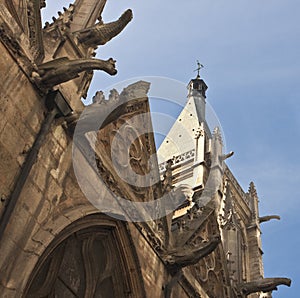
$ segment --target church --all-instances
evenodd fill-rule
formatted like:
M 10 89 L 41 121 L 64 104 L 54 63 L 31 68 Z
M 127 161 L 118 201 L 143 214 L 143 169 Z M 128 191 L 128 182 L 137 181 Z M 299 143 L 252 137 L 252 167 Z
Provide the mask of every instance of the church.
M 132 297 L 183 298 L 187 297 L 220 298 L 271 298 L 273 291 L 292 284 L 287 277 L 264 277 L 260 224 L 280 218 L 276 215 L 259 216 L 259 200 L 254 183 L 250 182 L 248 190 L 244 191 L 226 163 L 234 152 L 224 152 L 221 127 L 210 127 L 206 116 L 206 83 L 199 73 L 188 83 L 186 104 L 159 148 L 155 145 L 148 94 L 152 84 L 145 81 L 138 81 L 121 90 L 111 90 L 107 99 L 99 87 L 91 105 L 85 107 L 80 98 L 85 98 L 95 71 L 102 71 L 114 76 L 117 72 L 114 57 L 104 61 L 95 57 L 97 49 L 122 32 L 134 16 L 129 8 L 117 20 L 106 23 L 101 18 L 107 0 L 77 0 L 53 18 L 53 22 L 42 25 L 41 11 L 47 2 L 40 0 L 0 0 L 0 75 L 1 79 L 0 132 L 0 285 L 1 297 Z

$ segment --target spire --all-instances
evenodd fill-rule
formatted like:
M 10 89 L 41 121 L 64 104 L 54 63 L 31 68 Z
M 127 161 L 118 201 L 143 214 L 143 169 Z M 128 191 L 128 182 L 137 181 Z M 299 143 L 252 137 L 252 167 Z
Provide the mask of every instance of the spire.
M 194 104 L 196 109 L 199 123 L 203 123 L 202 122 L 206 123 L 206 91 L 208 87 L 204 81 L 204 80 L 200 78 L 200 70 L 204 67 L 197 59 L 197 62 L 198 68 L 193 71 L 197 71 L 197 75 L 195 79 L 191 79 L 187 87 L 188 89 L 188 101 L 193 102 L 193 106 Z
M 259 222 L 259 218 L 258 209 L 259 211 L 258 205 L 259 201 L 256 189 L 254 182 L 250 182 L 248 193 L 249 194 L 251 199 L 252 217 L 253 221 L 258 223 Z
M 248 191 L 251 196 L 253 197 L 257 197 L 257 193 L 256 188 L 254 182 L 250 182 L 249 189 L 249 191 Z
M 197 61 L 198 67 L 195 71 L 197 71 L 197 77 L 191 80 L 188 86 L 188 99 L 185 106 L 178 117 L 165 139 L 158 150 L 158 159 L 160 163 L 164 163 L 170 159 L 174 161 L 172 166 L 175 186 L 177 186 L 182 183 L 187 184 L 194 188 L 202 189 L 205 183 L 207 170 L 206 168 L 206 158 L 208 158 L 207 152 L 209 151 L 211 134 L 205 118 L 206 101 L 205 100 L 205 91 L 207 90 L 207 86 L 204 81 L 200 77 L 200 70 L 204 66 Z

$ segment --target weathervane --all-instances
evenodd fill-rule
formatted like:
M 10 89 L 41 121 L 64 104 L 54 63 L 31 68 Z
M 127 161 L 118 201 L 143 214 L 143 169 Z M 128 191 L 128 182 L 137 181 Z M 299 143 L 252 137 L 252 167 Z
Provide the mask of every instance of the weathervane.
M 197 60 L 197 65 L 198 65 L 197 69 L 193 70 L 196 71 L 197 71 L 197 78 L 200 78 L 200 68 L 201 70 L 204 66 Z

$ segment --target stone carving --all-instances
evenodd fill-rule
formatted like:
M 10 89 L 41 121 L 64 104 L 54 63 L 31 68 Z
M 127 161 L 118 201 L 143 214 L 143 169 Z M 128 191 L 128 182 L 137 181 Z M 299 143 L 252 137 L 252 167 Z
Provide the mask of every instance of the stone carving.
M 88 89 L 89 89 L 93 76 L 93 71 L 88 71 L 84 73 L 82 81 L 78 88 L 77 93 L 82 95 L 80 96 L 83 97 L 85 100 L 87 97 Z
M 176 156 L 175 155 L 171 161 L 173 163 L 170 165 L 174 166 L 178 165 L 194 158 L 195 156 L 195 149 L 191 149 L 193 150 L 188 151 Z M 168 163 L 168 161 L 167 161 L 160 164 L 159 163 L 159 168 L 160 172 L 162 172 L 166 170 L 166 167 Z
M 26 23 L 27 17 L 26 13 L 27 11 L 27 7 L 26 9 L 27 4 L 25 0 L 19 2 L 18 6 L 16 6 L 13 0 L 5 0 L 5 4 L 6 6 L 13 18 L 20 27 L 21 28 L 25 31 L 24 29 L 27 28 L 27 24 Z
M 199 262 L 199 260 L 205 257 L 211 253 L 217 247 L 221 240 L 219 236 L 213 236 L 209 241 L 201 243 L 195 247 L 187 246 L 168 251 L 166 255 L 163 257 L 167 265 L 172 272 L 176 272 L 182 268 L 191 265 L 193 265 Z
M 4 23 L 0 24 L 0 39 L 9 49 L 12 53 L 17 55 L 20 56 L 25 56 L 24 52 L 21 47 L 18 41 L 14 36 L 14 35 Z
M 200 259 L 198 263 L 190 267 L 191 272 L 201 286 L 205 291 L 209 297 L 231 297 L 230 295 L 225 294 L 229 283 L 229 280 L 226 266 L 224 266 L 225 261 L 224 254 L 223 245 L 217 245 L 215 249 L 211 253 L 204 257 Z M 200 243 L 210 238 L 210 235 L 218 235 L 219 231 L 218 225 L 214 211 L 204 221 L 201 225 L 198 230 L 199 231 L 194 238 L 193 243 Z M 197 219 L 198 222 L 201 218 L 201 217 Z M 219 236 L 215 236 L 216 238 Z
M 131 20 L 133 16 L 132 12 L 129 8 L 128 10 L 124 12 L 120 18 L 116 21 L 104 25 L 101 21 L 95 25 L 91 27 L 78 31 L 74 33 L 78 37 L 78 41 L 86 46 L 91 47 L 96 47 L 99 45 L 103 45 L 105 44 L 122 31 Z
M 233 150 L 232 152 L 231 150 L 228 154 L 224 154 L 220 157 L 221 159 L 221 161 L 223 161 L 233 156 L 234 154 Z
M 32 75 L 37 83 L 41 83 L 47 87 L 52 87 L 56 85 L 60 84 L 78 77 L 80 72 L 86 71 L 90 71 L 95 69 L 102 70 L 106 72 L 111 75 L 114 75 L 118 72 L 115 68 L 115 61 L 111 58 L 107 60 L 80 58 L 81 59 L 70 60 L 66 57 L 62 57 L 42 64 L 38 68 L 38 73 L 33 73 Z
M 204 136 L 205 135 L 204 124 L 203 122 L 202 122 L 197 129 L 195 133 L 195 139 L 199 139 L 199 138 Z
M 167 164 L 163 167 L 165 167 L 165 172 L 163 176 L 163 178 L 162 185 L 164 194 L 166 192 L 167 192 L 171 191 L 173 187 L 172 182 L 172 160 L 169 160 L 163 164 Z
M 164 287 L 164 297 L 166 298 L 170 298 L 172 293 L 172 289 L 176 284 L 177 283 L 182 279 L 183 274 L 182 270 L 179 270 L 171 279 Z
M 118 195 L 123 195 L 124 188 L 123 190 L 121 184 L 112 173 L 104 164 L 100 157 L 96 155 L 96 160 L 97 170 L 99 174 L 103 179 L 111 191 L 118 196 Z M 141 222 L 136 224 L 137 228 L 139 229 L 148 240 L 151 245 L 156 251 L 160 252 L 163 247 L 163 241 L 156 232 L 155 233 L 150 225 L 154 222 Z M 88 160 L 94 158 L 94 151 L 88 152 L 85 146 L 79 146 L 80 150 L 81 150 Z M 127 214 L 128 218 L 135 217 L 135 213 L 140 211 L 138 209 L 134 208 L 131 209 L 126 206 L 126 209 L 122 210 Z M 92 156 L 89 154 L 92 153 Z M 80 145 L 79 143 L 76 145 Z
M 58 12 L 58 18 L 52 17 L 53 23 L 46 22 L 45 24 L 45 28 L 44 29 L 48 30 L 53 28 L 58 27 L 63 31 L 67 31 L 70 27 L 71 23 L 72 22 L 75 9 L 75 6 L 72 4 L 70 4 L 68 8 L 64 7 L 63 6 L 63 11 L 65 12 Z
M 119 100 L 119 96 L 120 96 L 117 90 L 115 89 L 111 89 L 113 90 L 110 90 L 109 98 L 108 100 L 112 102 L 118 102 Z
M 201 260 L 207 258 L 218 246 L 221 240 L 217 226 L 208 219 L 209 215 L 215 216 L 210 211 L 206 210 L 199 215 L 190 218 L 188 214 L 174 221 L 168 226 L 172 226 L 172 230 L 169 231 L 170 237 L 169 246 L 165 249 L 161 255 L 172 275 L 173 275 L 180 271 L 184 267 L 197 264 Z M 192 194 L 187 187 L 179 187 L 177 191 L 174 189 L 169 193 L 177 192 L 181 192 L 181 195 L 184 195 L 187 200 L 191 199 Z
M 262 291 L 263 292 L 270 292 L 274 290 L 277 290 L 277 286 L 279 285 L 283 285 L 290 286 L 291 284 L 291 280 L 287 278 L 262 278 L 262 279 L 250 282 L 244 283 L 240 285 L 240 292 L 245 295 L 247 295 L 258 292 Z
M 99 90 L 101 91 L 97 91 L 93 97 L 92 100 L 93 104 L 99 104 L 104 103 L 105 99 L 106 101 L 103 91 Z
M 253 197 L 257 197 L 257 193 L 256 188 L 254 182 L 250 182 L 248 193 Z
M 24 297 L 114 297 L 130 297 L 123 293 L 129 293 L 134 297 L 144 297 L 141 292 L 133 283 L 137 282 L 141 282 L 134 269 L 138 261 L 126 247 L 124 243 L 128 243 L 129 239 L 122 227 L 113 225 L 112 221 L 109 226 L 104 226 L 108 221 L 103 221 L 103 227 L 95 226 L 80 230 L 72 234 L 60 243 L 53 251 L 50 255 L 45 255 L 42 265 L 36 268 L 35 275 Z M 122 232 L 122 238 L 121 243 L 119 237 Z M 97 222 L 100 223 L 102 219 L 98 218 Z
M 45 8 L 46 6 L 46 0 L 40 0 L 40 8 Z
M 271 216 L 267 216 L 259 217 L 259 223 L 261 223 L 269 221 L 273 219 L 275 219 L 280 220 L 280 216 L 276 215 L 269 215 Z
M 111 90 L 108 101 L 105 97 L 102 91 L 98 91 L 93 99 L 93 104 L 87 107 L 80 120 L 80 124 L 77 132 L 81 135 L 88 135 L 95 131 L 96 137 L 95 149 L 97 158 L 98 171 L 107 185 L 109 189 L 120 197 L 126 196 L 129 198 L 144 201 L 148 201 L 153 200 L 153 192 L 156 187 L 155 181 L 160 182 L 158 178 L 153 178 L 154 184 L 150 183 L 148 187 L 143 187 L 145 184 L 142 179 L 152 179 L 155 174 L 151 176 L 147 176 L 150 171 L 152 163 L 150 159 L 154 152 L 155 148 L 149 144 L 150 140 L 144 131 L 148 131 L 147 126 L 149 124 L 146 112 L 148 110 L 145 97 L 150 84 L 144 82 L 140 82 L 132 85 L 123 90 L 120 95 L 116 90 Z M 131 218 L 136 218 L 135 212 L 145 212 L 142 210 L 126 210 L 126 214 Z M 143 128 L 140 123 L 137 127 L 134 122 L 140 114 L 142 118 L 144 127 Z M 128 177 L 128 173 L 134 173 L 129 177 L 136 180 L 127 180 L 123 177 Z M 103 119 L 103 123 L 96 124 L 100 122 L 94 119 Z M 138 133 L 140 129 L 144 130 L 142 134 Z M 128 193 L 124 194 L 126 192 L 121 187 L 125 188 Z M 156 212 L 156 210 L 151 210 L 151 212 Z
M 41 15 L 40 11 L 41 5 L 42 4 L 40 1 L 36 1 L 30 0 L 31 1 L 27 1 L 27 17 L 28 21 L 29 37 L 31 47 L 34 54 L 34 56 L 38 62 L 43 60 L 44 56 L 44 50 L 42 32 Z
M 230 184 L 226 180 L 226 188 L 225 193 L 226 197 L 224 201 L 224 206 L 222 214 L 219 215 L 220 225 L 221 229 L 231 230 L 235 230 L 240 227 L 239 226 L 237 216 L 237 214 L 235 210 L 235 206 L 233 193 L 232 193 Z

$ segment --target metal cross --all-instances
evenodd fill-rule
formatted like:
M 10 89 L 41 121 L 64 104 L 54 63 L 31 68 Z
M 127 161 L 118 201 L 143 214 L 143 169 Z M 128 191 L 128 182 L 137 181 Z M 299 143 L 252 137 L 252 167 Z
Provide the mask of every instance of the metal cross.
M 200 69 L 204 67 L 197 59 L 197 62 L 198 68 L 193 71 L 197 71 L 197 77 L 200 77 Z

